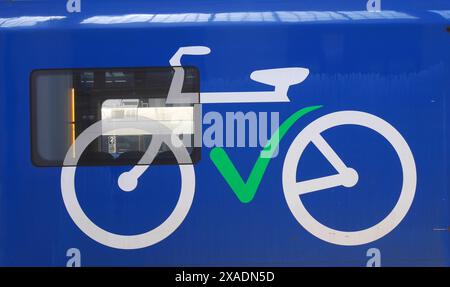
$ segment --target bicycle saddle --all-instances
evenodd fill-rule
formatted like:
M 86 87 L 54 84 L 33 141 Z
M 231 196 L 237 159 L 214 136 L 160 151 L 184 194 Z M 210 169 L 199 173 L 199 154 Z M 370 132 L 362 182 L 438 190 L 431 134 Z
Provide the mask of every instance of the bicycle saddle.
M 282 68 L 272 69 L 258 70 L 251 73 L 250 78 L 255 81 L 261 83 L 269 85 L 276 87 L 280 86 L 281 87 L 286 87 L 293 85 L 298 84 L 304 81 L 309 74 L 309 70 L 305 68 L 292 67 L 290 68 Z

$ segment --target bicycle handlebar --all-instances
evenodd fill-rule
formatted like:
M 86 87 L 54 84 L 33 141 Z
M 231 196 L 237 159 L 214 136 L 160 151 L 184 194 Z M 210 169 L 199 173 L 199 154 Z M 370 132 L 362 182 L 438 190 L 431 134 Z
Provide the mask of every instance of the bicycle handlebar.
M 211 52 L 210 48 L 209 48 L 205 46 L 189 46 L 185 47 L 180 47 L 170 60 L 169 62 L 171 66 L 181 66 L 181 57 L 184 55 L 206 55 L 210 53 Z

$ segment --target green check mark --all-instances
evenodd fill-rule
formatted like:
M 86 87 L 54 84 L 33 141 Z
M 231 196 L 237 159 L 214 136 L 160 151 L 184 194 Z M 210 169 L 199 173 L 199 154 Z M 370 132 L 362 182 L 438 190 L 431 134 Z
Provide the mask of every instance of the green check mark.
M 280 141 L 297 120 L 310 112 L 323 107 L 321 106 L 310 106 L 302 109 L 296 112 L 283 122 L 268 142 L 264 148 L 265 156 L 260 155 L 251 171 L 246 183 L 244 181 L 224 149 L 219 147 L 212 149 L 210 153 L 210 157 L 213 163 L 242 203 L 248 203 L 252 201 L 260 184 L 263 177 L 274 152 L 278 146 Z

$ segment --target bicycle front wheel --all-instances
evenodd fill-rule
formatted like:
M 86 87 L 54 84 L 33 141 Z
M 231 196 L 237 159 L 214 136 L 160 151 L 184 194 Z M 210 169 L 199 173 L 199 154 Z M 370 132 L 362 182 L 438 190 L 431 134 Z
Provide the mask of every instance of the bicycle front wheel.
M 195 172 L 187 149 L 183 147 L 181 141 L 176 137 L 163 141 L 170 148 L 178 162 L 185 163 L 189 161 L 192 164 L 187 164 L 179 165 L 182 179 L 180 195 L 173 211 L 165 221 L 155 228 L 144 233 L 132 235 L 124 235 L 113 233 L 103 229 L 95 224 L 86 214 L 81 207 L 76 194 L 75 183 L 75 176 L 78 162 L 82 153 L 88 146 L 93 141 L 104 133 L 115 131 L 125 131 L 128 129 L 136 129 L 136 122 L 126 122 L 120 123 L 103 120 L 92 125 L 81 133 L 77 138 L 75 142 L 70 148 L 66 155 L 61 173 L 61 190 L 64 203 L 67 210 L 70 216 L 79 229 L 92 239 L 106 246 L 119 249 L 137 249 L 147 247 L 155 244 L 163 240 L 173 233 L 181 224 L 189 211 L 193 201 L 195 190 Z M 153 120 L 153 125 L 142 125 L 138 128 L 145 132 L 152 133 L 156 127 L 159 131 L 168 129 L 160 123 Z

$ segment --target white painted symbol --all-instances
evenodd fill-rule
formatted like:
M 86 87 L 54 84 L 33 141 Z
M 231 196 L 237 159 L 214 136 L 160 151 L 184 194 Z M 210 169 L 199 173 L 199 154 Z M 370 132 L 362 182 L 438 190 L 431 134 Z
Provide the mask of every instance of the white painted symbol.
M 289 67 L 285 68 L 258 70 L 251 73 L 250 78 L 255 81 L 264 84 L 269 85 L 274 87 L 272 91 L 242 92 L 202 92 L 200 95 L 200 102 L 205 104 L 212 103 L 253 103 L 276 102 L 288 102 L 290 101 L 287 95 L 289 87 L 293 85 L 299 84 L 305 80 L 309 74 L 309 70 L 305 68 L 295 67 Z M 170 60 L 171 66 L 181 66 L 181 58 L 185 55 L 205 55 L 209 54 L 211 50 L 207 47 L 203 46 L 190 46 L 188 47 L 181 47 L 178 50 Z
M 179 141 L 176 148 L 172 143 L 171 130 L 161 123 L 147 118 L 138 121 L 125 121 L 121 122 L 110 120 L 102 120 L 92 125 L 80 134 L 67 153 L 63 165 L 61 176 L 61 188 L 64 204 L 70 216 L 77 226 L 87 235 L 94 240 L 106 246 L 121 249 L 134 249 L 143 248 L 157 243 L 164 239 L 174 232 L 184 220 L 191 206 L 195 191 L 195 174 L 189 153 Z M 179 165 L 182 181 L 179 199 L 174 209 L 167 219 L 157 227 L 142 234 L 130 235 L 121 235 L 107 231 L 96 225 L 84 212 L 77 198 L 75 187 L 75 181 L 76 167 L 81 155 L 90 143 L 103 134 L 114 132 L 126 135 L 131 129 L 131 134 L 137 130 L 151 134 L 153 133 L 152 142 L 137 166 L 133 167 L 130 171 L 123 173 L 118 180 L 119 187 L 123 190 L 129 192 L 135 189 L 138 184 L 138 179 L 146 171 L 156 155 L 162 142 L 170 148 L 177 161 L 190 164 Z M 165 132 L 165 137 L 160 133 Z
M 372 12 L 381 12 L 381 0 L 368 0 L 366 7 L 367 11 Z
M 66 255 L 69 259 L 66 264 L 66 267 L 80 267 L 81 265 L 81 253 L 79 249 L 75 248 L 69 248 L 66 253 Z
M 371 248 L 367 250 L 366 255 L 369 259 L 366 264 L 366 267 L 381 267 L 381 253 L 379 249 L 375 248 Z
M 77 13 L 81 12 L 81 0 L 68 0 L 66 4 L 66 6 L 67 12 L 72 13 Z
M 400 223 L 407 213 L 413 201 L 416 185 L 416 166 L 411 150 L 401 134 L 392 126 L 382 119 L 367 113 L 355 111 L 342 111 L 323 116 L 310 124 L 300 132 L 292 143 L 287 153 L 283 168 L 283 186 L 285 198 L 292 213 L 299 223 L 309 232 L 320 239 L 334 244 L 351 246 L 365 244 L 376 240 L 388 234 Z M 363 230 L 349 232 L 332 229 L 317 221 L 308 211 L 301 201 L 301 197 L 305 194 L 340 186 L 351 187 L 358 182 L 358 172 L 346 165 L 324 139 L 321 134 L 325 130 L 342 125 L 356 125 L 369 128 L 383 136 L 394 148 L 399 158 L 402 167 L 403 179 L 401 194 L 397 203 L 389 215 L 376 225 Z M 298 164 L 305 149 L 309 143 L 313 143 L 338 172 L 334 175 L 300 182 L 296 179 Z
M 360 245 L 374 241 L 388 234 L 403 220 L 412 204 L 414 197 L 417 179 L 415 162 L 410 148 L 399 132 L 392 126 L 382 119 L 367 113 L 355 111 L 343 111 L 326 115 L 314 121 L 299 133 L 289 148 L 283 167 L 283 191 L 290 210 L 299 223 L 309 232 L 318 238 L 331 243 L 341 245 Z M 82 132 L 67 152 L 61 174 L 61 187 L 64 204 L 75 224 L 89 237 L 106 246 L 122 249 L 137 249 L 153 245 L 168 237 L 180 226 L 190 209 L 195 194 L 195 173 L 189 153 L 179 138 L 172 136 L 173 131 L 161 123 L 150 119 L 141 121 L 116 122 L 108 120 L 99 121 Z M 178 163 L 188 163 L 179 166 L 181 174 L 181 190 L 179 199 L 172 213 L 161 225 L 145 233 L 133 235 L 122 235 L 109 232 L 97 226 L 83 211 L 78 201 L 75 189 L 75 174 L 80 156 L 90 143 L 99 136 L 115 131 L 124 134 L 130 130 L 134 131 L 139 130 L 152 134 L 165 135 L 160 137 L 153 137 L 149 147 L 137 166 L 119 176 L 118 185 L 124 192 L 132 192 L 138 185 L 138 180 L 149 167 L 163 142 L 171 149 Z M 350 188 L 357 184 L 359 177 L 358 172 L 345 164 L 323 137 L 321 133 L 325 130 L 343 125 L 357 125 L 369 128 L 384 137 L 394 148 L 399 158 L 402 167 L 403 181 L 400 198 L 391 212 L 381 222 L 367 229 L 351 232 L 335 230 L 324 225 L 311 216 L 301 201 L 302 195 L 340 186 Z M 309 73 L 308 69 L 296 67 L 255 71 L 251 75 L 251 79 L 274 86 L 274 91 L 264 92 L 237 92 L 201 93 L 201 103 L 223 103 L 278 102 L 289 101 L 287 94 L 290 85 L 297 84 L 305 80 Z M 320 178 L 297 182 L 296 178 L 298 163 L 308 143 L 314 144 L 336 170 L 337 174 Z M 194 95 L 181 93 L 184 76 L 184 68 L 176 69 L 169 93 L 170 100 L 176 103 L 190 103 L 195 100 Z M 210 48 L 201 46 L 181 47 L 169 62 L 175 68 L 181 65 L 181 56 L 186 55 L 205 55 L 210 53 Z
M 177 51 L 172 57 L 169 61 L 170 65 L 174 67 L 179 66 L 181 66 L 181 58 L 185 55 L 208 55 L 211 51 L 212 50 L 208 47 L 204 46 L 188 46 L 184 47 L 180 47 Z

